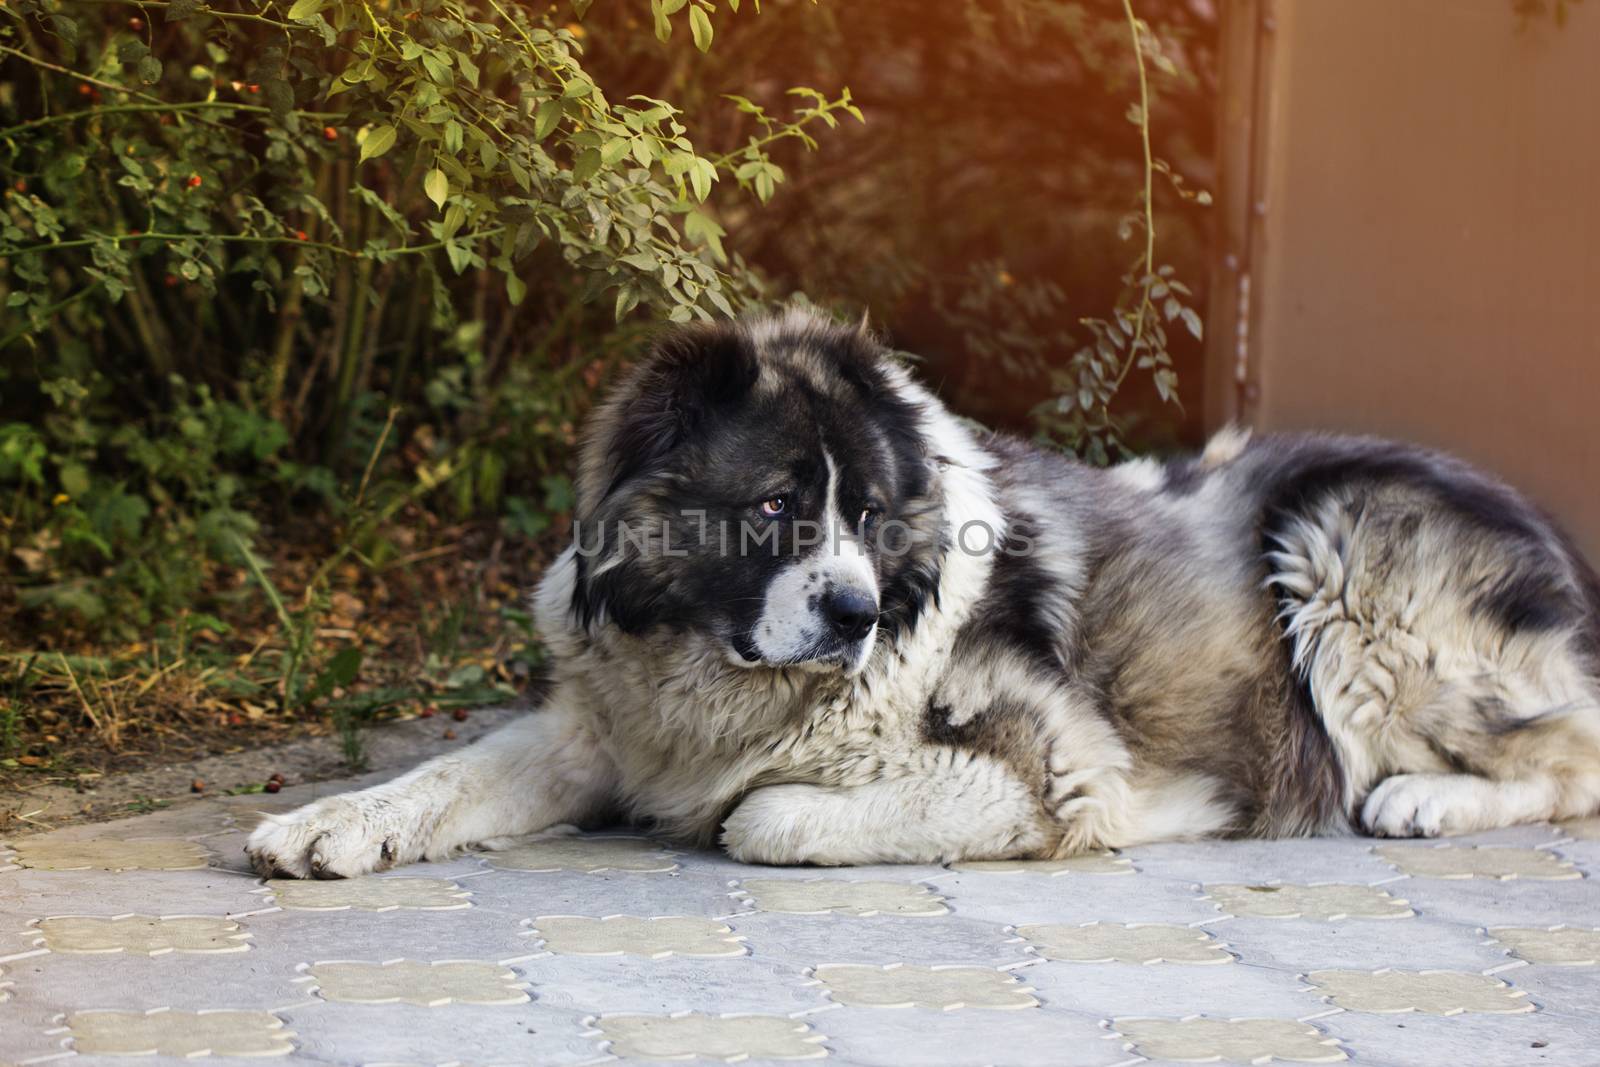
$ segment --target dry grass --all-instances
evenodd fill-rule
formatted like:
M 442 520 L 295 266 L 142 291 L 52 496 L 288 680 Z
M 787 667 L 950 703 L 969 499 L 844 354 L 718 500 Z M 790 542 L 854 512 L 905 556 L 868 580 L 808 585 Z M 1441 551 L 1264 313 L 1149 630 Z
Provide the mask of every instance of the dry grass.
M 429 714 L 438 709 L 504 702 L 534 681 L 541 655 L 522 602 L 547 554 L 540 546 L 510 544 L 490 525 L 433 529 L 424 542 L 382 567 L 347 562 L 335 568 L 320 596 L 309 643 L 311 661 L 324 661 L 340 648 L 361 649 L 360 675 L 299 706 L 285 706 L 282 671 L 291 639 L 245 570 L 219 570 L 205 600 L 212 614 L 176 619 L 157 627 L 148 640 L 112 647 L 94 645 L 15 613 L 0 619 L 0 795 L 41 783 L 88 785 L 104 775 L 356 727 L 377 719 Z M 274 584 L 286 591 L 301 590 L 322 557 L 315 548 L 283 540 L 266 561 Z

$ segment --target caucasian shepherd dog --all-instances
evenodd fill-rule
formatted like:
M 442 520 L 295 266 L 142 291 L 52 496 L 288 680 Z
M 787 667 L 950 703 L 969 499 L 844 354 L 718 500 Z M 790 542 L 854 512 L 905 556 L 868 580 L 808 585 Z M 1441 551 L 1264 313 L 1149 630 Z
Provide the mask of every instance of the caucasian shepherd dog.
M 1350 832 L 1423 837 L 1594 813 L 1600 806 L 1600 582 L 1559 532 L 1515 491 L 1447 456 L 1371 439 L 1221 433 L 1199 457 L 1098 469 L 960 423 L 867 333 L 799 312 L 677 332 L 665 339 L 593 415 L 576 479 L 575 540 L 543 577 L 535 599 L 554 674 L 544 706 L 479 743 L 375 788 L 322 800 L 259 826 L 247 849 L 263 874 L 346 877 L 562 824 L 631 819 L 686 844 L 720 843 L 739 860 L 783 865 L 1055 857 L 1090 849 L 1213 835 L 1276 836 Z

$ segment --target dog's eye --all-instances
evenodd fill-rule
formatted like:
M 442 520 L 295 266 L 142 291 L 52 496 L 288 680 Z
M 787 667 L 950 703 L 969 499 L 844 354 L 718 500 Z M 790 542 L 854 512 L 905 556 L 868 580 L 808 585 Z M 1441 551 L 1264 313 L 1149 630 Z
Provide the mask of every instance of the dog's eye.
M 874 506 L 867 506 L 862 511 L 859 520 L 859 526 L 864 527 L 869 526 L 879 518 L 881 513 L 880 509 Z
M 760 510 L 763 515 L 769 517 L 780 517 L 786 513 L 789 504 L 785 496 L 777 495 L 763 501 L 760 505 Z

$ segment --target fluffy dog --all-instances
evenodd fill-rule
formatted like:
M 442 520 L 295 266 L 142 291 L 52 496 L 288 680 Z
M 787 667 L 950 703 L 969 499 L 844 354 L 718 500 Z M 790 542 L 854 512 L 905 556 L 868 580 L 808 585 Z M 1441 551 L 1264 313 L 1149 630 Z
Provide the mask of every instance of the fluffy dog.
M 796 312 L 669 335 L 592 417 L 576 480 L 575 543 L 550 567 L 535 596 L 539 624 L 553 658 L 553 681 L 543 707 L 474 746 L 372 789 L 326 799 L 261 824 L 246 847 L 262 873 L 346 877 L 562 824 L 634 820 L 683 843 L 721 845 L 746 862 L 840 864 L 1055 857 L 1088 849 L 1215 835 L 1275 836 L 1346 832 L 1423 837 L 1596 812 L 1600 797 L 1600 582 L 1560 533 L 1513 490 L 1447 456 L 1371 439 L 1221 433 L 1199 457 L 1098 469 L 960 423 L 866 332 Z

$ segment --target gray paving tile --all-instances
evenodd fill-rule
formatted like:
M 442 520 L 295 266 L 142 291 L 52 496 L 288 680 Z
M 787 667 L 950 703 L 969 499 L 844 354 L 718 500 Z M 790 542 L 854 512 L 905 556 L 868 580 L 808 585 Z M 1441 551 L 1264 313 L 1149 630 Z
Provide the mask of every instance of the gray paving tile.
M 262 797 L 210 798 L 143 818 L 61 831 L 47 865 L 68 866 L 84 856 L 130 860 L 114 843 L 167 838 L 181 857 L 203 845 L 207 866 L 181 870 L 43 869 L 0 850 L 0 1064 L 58 1057 L 72 1048 L 63 1018 L 88 1009 L 169 1010 L 186 1018 L 222 1008 L 270 1011 L 292 1035 L 286 1063 L 587 1064 L 605 1060 L 605 1018 L 694 1014 L 750 1037 L 747 1064 L 779 1063 L 771 1042 L 821 1050 L 844 1067 L 1117 1064 L 1133 1059 L 1113 1020 L 1275 1019 L 1288 1040 L 1338 1038 L 1353 1062 L 1398 1067 L 1600 1063 L 1600 967 L 1523 963 L 1489 938 L 1485 927 L 1600 926 L 1600 843 L 1578 831 L 1540 825 L 1449 841 L 1448 848 L 1538 849 L 1572 863 L 1560 879 L 1405 876 L 1364 838 L 1154 845 L 1072 864 L 911 866 L 834 869 L 744 867 L 715 852 L 676 850 L 665 871 L 581 870 L 612 843 L 576 841 L 580 859 L 557 869 L 513 869 L 505 857 L 473 853 L 356 882 L 276 892 L 247 870 L 240 848 Z M 1311 971 L 1378 971 L 1450 971 L 1470 981 L 1491 972 L 1538 1009 L 1526 1014 L 1392 1015 L 1340 1010 L 1302 978 Z M 1036 1007 L 877 1007 L 841 1002 L 815 974 L 817 966 L 901 966 L 910 989 L 927 968 L 976 968 L 1013 975 L 1002 1000 L 1025 986 Z M 1161 923 L 1205 931 L 1227 947 L 1230 963 L 1080 963 L 1040 957 L 1018 926 Z M 239 923 L 244 952 L 188 951 L 207 940 L 146 954 L 160 928 L 93 926 L 95 937 L 129 938 L 122 952 L 39 951 L 40 920 L 54 916 L 228 917 Z M 504 994 L 507 968 L 519 1003 L 360 1003 L 327 999 L 313 990 L 313 965 L 356 960 L 361 981 L 433 982 L 443 961 L 477 962 L 489 999 Z M 563 945 L 535 935 L 540 918 L 685 918 L 678 939 L 616 948 L 615 930 L 653 938 L 651 926 L 572 926 Z M 1317 897 L 1286 919 L 1250 902 L 1290 899 L 1288 888 L 1332 883 L 1358 888 L 1318 910 Z M 288 789 L 269 806 L 280 811 L 340 785 Z M 1208 898 L 1208 886 L 1250 886 L 1227 908 Z M 123 1058 L 84 1054 L 74 1067 L 121 1066 Z M 1342 908 L 1377 914 L 1412 908 L 1411 918 L 1361 918 Z M 157 1067 L 195 1061 L 159 1054 L 139 1061 Z M 405 989 L 394 995 L 429 1002 L 434 993 Z M 133 855 L 139 863 L 159 863 L 160 848 Z M 1409 904 L 1391 909 L 1371 885 Z M 740 1030 L 742 1014 L 769 1020 Z
M 1367 1014 L 1347 1012 L 1317 1020 L 1318 1024 L 1342 1040 L 1351 1051 L 1353 1062 L 1378 1067 L 1506 1067 L 1592 1067 L 1600 1057 L 1600 1023 L 1542 1012 L 1511 1016 L 1466 1015 L 1447 1017 Z

